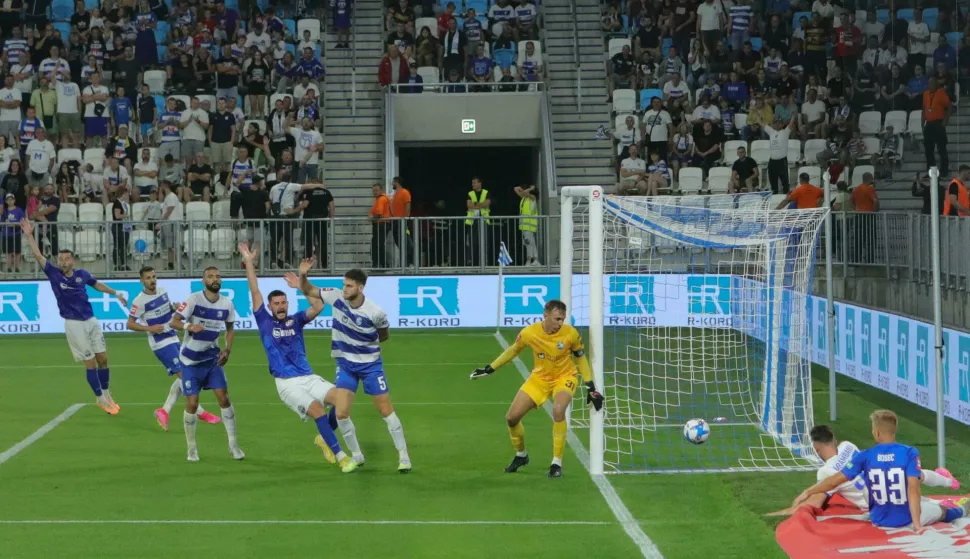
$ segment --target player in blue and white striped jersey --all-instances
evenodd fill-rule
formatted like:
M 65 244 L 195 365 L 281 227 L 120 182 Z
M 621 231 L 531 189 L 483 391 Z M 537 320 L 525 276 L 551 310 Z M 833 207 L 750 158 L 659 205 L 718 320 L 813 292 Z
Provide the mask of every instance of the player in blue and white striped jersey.
M 180 354 L 182 387 L 186 400 L 186 404 L 183 421 L 188 449 L 187 461 L 199 461 L 196 440 L 197 415 L 199 394 L 202 389 L 212 390 L 221 408 L 222 421 L 227 431 L 230 453 L 234 459 L 240 460 L 246 457 L 237 442 L 235 412 L 227 393 L 228 387 L 223 367 L 228 361 L 234 339 L 234 323 L 236 315 L 232 301 L 221 294 L 221 276 L 218 268 L 210 266 L 203 271 L 203 291 L 193 293 L 179 306 L 170 324 L 173 329 L 186 331 Z M 220 350 L 219 339 L 223 326 L 226 330 L 225 347 Z
M 154 268 L 145 265 L 139 272 L 141 282 L 144 290 L 136 296 L 132 303 L 127 324 L 129 330 L 147 333 L 149 345 L 156 357 L 169 374 L 177 377 L 171 386 L 163 407 L 155 410 L 154 414 L 157 421 L 164 431 L 168 430 L 169 415 L 178 397 L 182 394 L 180 353 L 181 345 L 176 331 L 169 325 L 175 309 L 175 304 L 171 302 L 165 289 L 157 286 L 157 278 Z M 221 422 L 217 416 L 206 411 L 199 405 L 196 415 L 205 422 L 215 424 Z
M 375 303 L 364 296 L 363 289 L 368 276 L 361 270 L 353 269 L 345 273 L 343 291 L 315 288 L 307 278 L 305 269 L 301 267 L 299 276 L 291 273 L 284 274 L 289 287 L 300 289 L 308 300 L 320 300 L 333 307 L 331 354 L 337 366 L 333 403 L 335 408 L 339 430 L 355 461 L 361 465 L 365 462 L 356 437 L 354 424 L 350 418 L 350 410 L 359 384 L 363 382 L 364 392 L 372 397 L 374 403 L 383 417 L 399 455 L 398 472 L 407 473 L 412 468 L 402 425 L 393 408 L 383 367 L 380 344 L 389 338 L 389 323 L 385 312 Z

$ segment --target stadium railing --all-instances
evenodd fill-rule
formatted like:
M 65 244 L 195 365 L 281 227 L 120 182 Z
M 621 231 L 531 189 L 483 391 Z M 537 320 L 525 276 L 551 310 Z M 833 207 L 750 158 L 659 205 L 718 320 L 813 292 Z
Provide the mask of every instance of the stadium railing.
M 518 81 L 505 83 L 495 82 L 448 82 L 425 82 L 421 84 L 390 84 L 385 86 L 390 93 L 397 94 L 411 94 L 411 88 L 422 87 L 424 93 L 467 94 L 484 93 L 506 93 L 529 92 L 541 92 L 546 90 L 546 84 L 540 81 L 530 82 Z M 514 91 L 502 91 L 501 87 L 515 87 Z

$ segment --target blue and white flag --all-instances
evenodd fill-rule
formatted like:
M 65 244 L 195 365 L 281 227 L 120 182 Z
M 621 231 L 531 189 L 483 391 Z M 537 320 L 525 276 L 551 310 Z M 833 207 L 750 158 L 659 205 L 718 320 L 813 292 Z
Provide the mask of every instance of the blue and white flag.
M 510 266 L 513 262 L 511 258 L 504 242 L 501 242 L 497 261 L 500 266 Z

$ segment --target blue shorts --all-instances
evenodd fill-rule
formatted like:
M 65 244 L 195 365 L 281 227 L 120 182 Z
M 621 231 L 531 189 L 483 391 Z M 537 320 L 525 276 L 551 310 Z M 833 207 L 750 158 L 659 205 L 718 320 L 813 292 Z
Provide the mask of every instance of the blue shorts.
M 180 359 L 180 344 L 176 343 L 162 347 L 154 351 L 155 356 L 167 371 L 170 376 L 181 372 L 183 366 Z
M 385 394 L 389 391 L 388 386 L 384 372 L 380 370 L 365 372 L 352 372 L 344 371 L 338 366 L 336 373 L 335 387 L 346 389 L 356 393 L 359 383 L 363 383 L 364 391 L 367 395 L 375 396 Z
M 148 123 L 146 124 L 144 123 L 140 125 L 141 140 L 144 144 L 146 138 L 151 136 L 151 133 L 153 129 L 153 123 Z
M 91 137 L 108 136 L 108 125 L 109 119 L 105 117 L 87 117 L 85 120 L 85 137 Z
M 224 370 L 215 360 L 194 365 L 182 365 L 181 377 L 183 389 L 185 396 L 198 395 L 203 389 L 210 390 L 227 390 L 227 381 Z

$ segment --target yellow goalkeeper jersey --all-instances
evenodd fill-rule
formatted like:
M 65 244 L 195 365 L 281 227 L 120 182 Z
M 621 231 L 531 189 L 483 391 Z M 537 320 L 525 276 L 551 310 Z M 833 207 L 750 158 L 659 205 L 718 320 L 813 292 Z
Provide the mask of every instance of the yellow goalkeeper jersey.
M 556 334 L 546 334 L 542 326 L 542 322 L 536 322 L 522 329 L 518 335 L 513 345 L 517 352 L 527 347 L 531 348 L 533 352 L 534 364 L 532 374 L 550 382 L 566 376 L 573 376 L 577 374 L 577 368 L 572 357 L 581 357 L 584 353 L 584 346 L 580 333 L 572 325 L 564 324 Z

